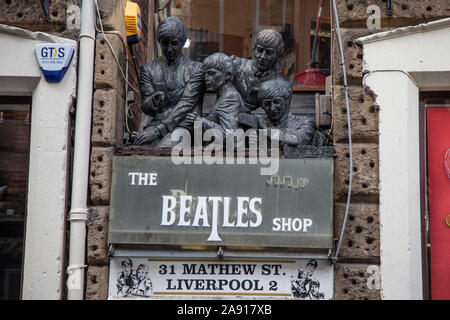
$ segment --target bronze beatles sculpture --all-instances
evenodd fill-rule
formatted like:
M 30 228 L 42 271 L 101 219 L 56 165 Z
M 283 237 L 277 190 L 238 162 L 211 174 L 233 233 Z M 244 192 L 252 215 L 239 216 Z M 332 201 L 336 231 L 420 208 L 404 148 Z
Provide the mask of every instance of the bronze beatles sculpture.
M 201 121 L 203 130 L 212 129 L 218 129 L 224 137 L 228 130 L 238 129 L 238 115 L 243 106 L 243 102 L 240 94 L 231 82 L 232 78 L 233 68 L 230 57 L 223 53 L 215 53 L 204 60 L 203 65 L 203 69 L 205 73 L 205 80 L 207 91 L 217 93 L 217 102 L 206 117 L 202 117 L 196 113 L 189 113 L 186 118 L 188 125 L 192 127 L 195 121 Z
M 167 18 L 159 24 L 156 35 L 162 49 L 163 55 L 142 67 L 140 81 L 142 100 L 142 109 L 144 113 L 153 117 L 149 123 L 145 124 L 143 131 L 138 134 L 134 141 L 134 145 L 142 145 L 153 147 L 168 133 L 169 133 L 183 120 L 187 113 L 184 109 L 189 111 L 202 102 L 204 87 L 204 76 L 201 63 L 191 61 L 182 54 L 182 49 L 187 38 L 185 26 L 181 21 L 175 18 Z
M 146 148 L 158 148 L 170 145 L 170 134 L 177 126 L 192 130 L 195 121 L 201 121 L 203 129 L 216 129 L 225 135 L 227 130 L 252 128 L 256 129 L 275 128 L 280 129 L 282 143 L 293 146 L 311 144 L 315 131 L 312 119 L 302 120 L 289 112 L 292 94 L 291 85 L 278 74 L 274 67 L 284 52 L 284 43 L 281 35 L 273 29 L 262 29 L 255 37 L 252 59 L 245 59 L 220 53 L 216 53 L 206 58 L 203 64 L 192 61 L 182 54 L 182 49 L 187 37 L 186 29 L 181 21 L 175 18 L 167 18 L 158 25 L 156 36 L 164 55 L 141 67 L 141 80 L 142 112 L 152 117 L 134 139 L 134 145 Z M 205 90 L 217 93 L 217 101 L 210 113 L 203 116 L 200 111 Z M 264 117 L 257 116 L 252 112 L 261 107 L 266 112 Z

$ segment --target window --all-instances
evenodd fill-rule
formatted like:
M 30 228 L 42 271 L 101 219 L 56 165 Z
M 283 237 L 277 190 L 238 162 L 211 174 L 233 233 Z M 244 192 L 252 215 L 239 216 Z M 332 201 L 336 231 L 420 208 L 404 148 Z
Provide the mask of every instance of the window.
M 311 59 L 320 1 L 314 0 L 175 0 L 167 1 L 159 0 L 157 4 L 160 21 L 169 16 L 175 17 L 184 22 L 188 33 L 188 40 L 185 46 L 184 52 L 186 56 L 193 60 L 202 62 L 206 57 L 215 52 L 220 52 L 245 58 L 251 58 L 254 35 L 260 30 L 266 28 L 273 28 L 282 34 L 285 44 L 285 52 L 277 67 L 279 72 L 294 85 L 296 83 L 295 76 L 300 72 L 310 68 Z M 330 55 L 331 23 L 329 1 L 324 1 L 317 41 L 317 49 L 313 55 L 317 62 L 314 66 L 320 69 L 321 73 L 325 76 L 330 75 Z
M 26 210 L 28 175 L 30 131 L 30 99 L 26 97 L 0 97 L 0 285 L 0 300 L 16 300 L 20 298 L 20 293 L 22 266 L 24 230 L 24 223 L 26 215 Z

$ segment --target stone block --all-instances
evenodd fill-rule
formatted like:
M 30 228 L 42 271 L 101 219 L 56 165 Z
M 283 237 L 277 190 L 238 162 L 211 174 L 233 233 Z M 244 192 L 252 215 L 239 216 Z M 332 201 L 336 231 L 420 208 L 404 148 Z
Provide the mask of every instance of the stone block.
M 370 143 L 353 143 L 353 154 L 352 197 L 356 196 L 360 196 L 377 199 L 379 194 L 379 174 L 378 165 L 379 161 L 378 152 L 378 144 Z M 345 198 L 348 192 L 349 182 L 349 148 L 348 144 L 342 144 L 336 143 L 334 146 L 336 153 L 334 172 L 334 196 L 335 200 L 341 200 Z
M 349 209 L 348 218 L 339 253 L 339 260 L 350 260 L 348 259 L 379 261 L 380 251 L 379 215 L 379 208 L 378 204 L 360 203 L 352 203 Z M 346 207 L 345 203 L 335 203 L 334 210 L 334 235 L 339 238 L 342 228 Z
M 344 265 L 338 264 L 335 268 L 335 300 L 380 300 L 381 298 L 379 284 L 379 273 L 372 271 L 377 269 L 378 265 L 354 265 L 348 264 Z
M 86 295 L 86 300 L 106 300 L 108 296 L 108 288 L 109 282 L 108 284 L 109 274 L 109 266 L 89 266 L 87 269 Z
M 94 89 L 108 88 L 117 89 L 120 95 L 124 96 L 124 80 L 118 64 L 115 59 L 114 54 L 117 59 L 124 73 L 126 72 L 124 54 L 124 45 L 120 37 L 114 34 L 105 34 L 106 38 L 102 34 L 98 34 L 96 41 L 95 71 L 94 76 Z M 114 53 L 111 52 L 111 47 Z M 108 45 L 108 41 L 111 46 Z
M 125 21 L 124 16 L 126 5 L 127 0 L 109 0 L 107 1 L 98 1 L 99 7 L 100 17 L 101 17 L 104 30 L 116 30 L 125 35 Z
M 92 218 L 89 222 L 88 227 L 88 263 L 91 267 L 91 265 L 106 265 L 109 263 L 108 252 L 108 234 L 109 212 L 109 206 L 98 206 L 93 208 L 95 213 Z
M 93 113 L 92 144 L 97 146 L 104 145 L 114 146 L 117 143 L 121 143 L 123 133 L 124 103 L 124 99 L 113 89 L 110 90 L 98 89 L 94 92 L 93 106 L 94 104 Z
M 447 0 L 411 0 L 393 1 L 392 16 L 387 15 L 386 0 L 337 0 L 336 5 L 338 12 L 340 24 L 345 27 L 366 27 L 369 15 L 366 11 L 370 5 L 376 5 L 380 8 L 381 18 L 381 27 L 397 27 L 417 24 L 422 22 L 434 20 L 450 16 L 450 8 Z
M 53 31 L 58 32 L 64 30 L 66 26 L 66 12 L 67 6 L 76 2 L 77 1 L 57 0 L 50 1 L 49 6 L 49 13 L 48 18 L 45 14 L 40 1 L 28 1 L 6 0 L 0 2 L 0 23 L 15 26 L 34 31 Z
M 93 147 L 91 155 L 90 177 L 89 181 L 90 187 L 90 195 L 91 203 L 95 205 L 100 205 L 109 204 L 112 176 L 112 167 L 113 147 Z
M 378 142 L 378 121 L 379 123 L 378 113 L 379 109 L 371 92 L 362 87 L 354 86 L 348 86 L 349 95 L 349 99 L 351 127 L 353 141 L 369 141 Z M 345 89 L 343 86 L 335 85 L 333 92 L 333 137 L 335 142 L 348 142 L 348 128 Z
M 362 29 L 347 29 L 343 28 L 341 31 L 341 38 L 342 42 L 347 80 L 350 83 L 356 83 L 360 86 L 362 84 L 363 60 L 363 50 L 362 45 L 355 42 L 358 38 L 384 31 L 383 29 L 377 30 L 370 30 L 366 28 Z M 338 42 L 334 36 L 333 39 L 333 84 L 343 84 L 343 73 L 341 63 L 342 59 L 340 53 Z

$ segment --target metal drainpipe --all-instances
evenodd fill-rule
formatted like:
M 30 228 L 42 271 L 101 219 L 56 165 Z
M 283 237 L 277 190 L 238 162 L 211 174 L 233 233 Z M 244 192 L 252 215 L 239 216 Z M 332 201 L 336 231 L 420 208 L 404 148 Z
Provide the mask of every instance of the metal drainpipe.
M 69 219 L 70 224 L 69 264 L 67 271 L 69 275 L 67 282 L 68 292 L 68 300 L 83 300 L 84 294 L 85 247 L 86 241 L 87 201 L 90 149 L 91 122 L 93 86 L 95 40 L 95 19 L 94 0 L 83 0 L 81 14 L 81 28 L 79 44 L 79 59 L 78 82 L 76 114 L 72 188 L 71 207 Z

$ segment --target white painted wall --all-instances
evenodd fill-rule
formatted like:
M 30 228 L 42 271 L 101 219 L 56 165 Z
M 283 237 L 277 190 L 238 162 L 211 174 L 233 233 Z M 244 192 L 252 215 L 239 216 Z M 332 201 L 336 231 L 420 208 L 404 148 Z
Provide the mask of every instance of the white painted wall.
M 41 33 L 36 33 L 0 24 L 0 89 L 0 94 L 32 95 L 32 104 L 30 152 L 27 210 L 25 241 L 22 299 L 61 299 L 62 292 L 64 257 L 64 234 L 66 219 L 66 202 L 67 198 L 66 181 L 68 169 L 69 110 L 76 93 L 76 54 L 62 82 L 58 83 L 47 83 L 41 73 L 34 52 L 35 45 L 43 43 L 63 43 L 72 45 L 75 49 L 77 45 L 75 41 Z
M 379 142 L 380 194 L 381 299 L 423 299 L 422 276 L 422 260 L 420 196 L 419 111 L 419 91 L 424 90 L 450 90 L 450 61 L 446 53 L 450 51 L 450 18 L 412 27 L 406 27 L 357 39 L 364 47 L 364 71 L 369 72 L 364 79 L 364 84 L 375 93 L 376 103 L 380 106 L 379 121 L 380 138 Z

